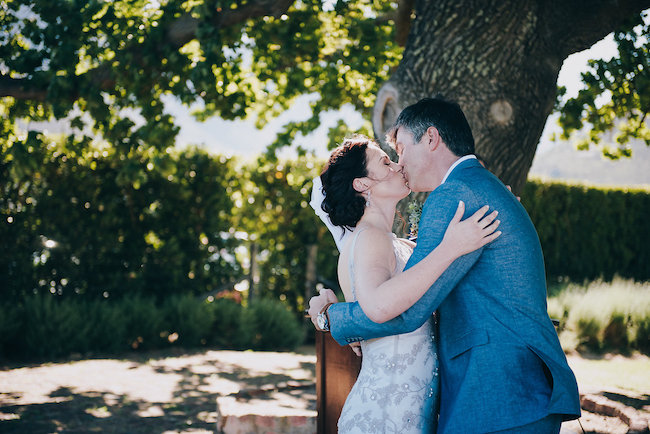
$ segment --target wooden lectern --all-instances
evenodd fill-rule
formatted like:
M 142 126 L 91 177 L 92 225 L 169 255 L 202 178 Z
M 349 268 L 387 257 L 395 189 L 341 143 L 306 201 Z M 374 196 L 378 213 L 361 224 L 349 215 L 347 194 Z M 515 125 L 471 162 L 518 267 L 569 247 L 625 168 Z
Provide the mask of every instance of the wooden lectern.
M 315 339 L 316 343 L 316 353 L 317 357 L 316 368 L 317 408 L 318 413 L 317 434 L 337 434 L 337 423 L 343 406 L 348 395 L 358 376 L 361 366 L 361 358 L 355 355 L 349 346 L 342 347 L 332 338 L 330 333 L 326 332 L 316 331 Z

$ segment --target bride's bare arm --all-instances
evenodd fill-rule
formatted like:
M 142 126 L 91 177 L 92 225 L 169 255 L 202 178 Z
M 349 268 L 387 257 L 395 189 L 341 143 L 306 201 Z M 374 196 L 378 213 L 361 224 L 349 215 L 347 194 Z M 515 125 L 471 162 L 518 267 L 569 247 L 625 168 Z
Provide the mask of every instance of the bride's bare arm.
M 481 247 L 497 238 L 501 232 L 495 230 L 500 222 L 496 218 L 496 211 L 487 216 L 488 206 L 483 207 L 467 219 L 461 221 L 465 205 L 461 202 L 455 216 L 450 222 L 442 242 L 427 256 L 417 264 L 405 271 L 391 278 L 392 270 L 390 264 L 394 264 L 389 255 L 393 255 L 392 244 L 387 235 L 375 230 L 367 230 L 359 235 L 356 252 L 351 252 L 355 257 L 355 284 L 357 299 L 364 312 L 372 321 L 380 323 L 387 321 L 401 314 L 415 303 L 452 263 L 456 259 Z

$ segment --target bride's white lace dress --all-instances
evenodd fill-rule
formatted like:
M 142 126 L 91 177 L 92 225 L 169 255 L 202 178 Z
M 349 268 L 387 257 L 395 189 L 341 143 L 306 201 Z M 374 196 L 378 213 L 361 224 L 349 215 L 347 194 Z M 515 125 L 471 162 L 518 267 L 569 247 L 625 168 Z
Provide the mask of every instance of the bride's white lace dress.
M 436 411 L 439 387 L 438 364 L 433 322 L 432 318 L 418 329 L 410 333 L 362 341 L 361 346 L 363 358 L 361 370 L 357 380 L 346 400 L 338 424 L 339 433 L 431 433 L 436 431 Z M 393 246 L 397 262 L 395 273 L 401 272 L 412 252 L 409 246 L 393 236 Z M 355 299 L 353 254 L 358 233 L 354 233 L 351 249 L 349 269 L 352 286 L 352 293 Z

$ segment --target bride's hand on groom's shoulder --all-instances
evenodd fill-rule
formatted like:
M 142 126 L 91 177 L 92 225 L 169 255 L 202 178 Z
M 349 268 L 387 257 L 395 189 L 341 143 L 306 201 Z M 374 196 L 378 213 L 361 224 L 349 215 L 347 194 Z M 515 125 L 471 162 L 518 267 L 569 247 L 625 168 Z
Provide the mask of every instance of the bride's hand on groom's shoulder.
M 458 207 L 454 216 L 450 222 L 444 236 L 443 241 L 447 246 L 455 252 L 455 257 L 459 257 L 474 251 L 493 241 L 501 235 L 501 231 L 497 231 L 500 221 L 496 219 L 498 212 L 494 211 L 488 215 L 489 206 L 485 205 L 465 220 L 461 220 L 465 210 L 465 205 L 463 201 L 459 201 Z

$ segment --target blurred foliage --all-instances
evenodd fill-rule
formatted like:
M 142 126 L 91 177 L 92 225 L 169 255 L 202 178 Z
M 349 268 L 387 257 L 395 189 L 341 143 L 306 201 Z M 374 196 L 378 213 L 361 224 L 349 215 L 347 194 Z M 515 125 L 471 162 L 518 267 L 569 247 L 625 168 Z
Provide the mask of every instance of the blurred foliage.
M 303 204 L 315 166 L 303 169 L 301 162 L 283 168 L 274 156 L 277 147 L 293 144 L 300 148 L 300 136 L 318 127 L 321 112 L 349 103 L 369 117 L 376 91 L 399 61 L 401 49 L 393 42 L 392 19 L 375 19 L 394 10 L 391 2 L 295 2 L 285 13 L 228 21 L 227 13 L 247 15 L 248 3 L 203 1 L 77 1 L 63 2 L 12 0 L 0 5 L 0 72 L 4 90 L 20 83 L 20 91 L 31 94 L 0 98 L 0 177 L 2 190 L 0 240 L 16 249 L 0 253 L 0 292 L 13 299 L 25 294 L 50 292 L 65 296 L 71 293 L 113 297 L 129 293 L 155 294 L 158 299 L 177 292 L 206 292 L 243 277 L 240 233 L 261 243 L 261 295 L 283 299 L 297 313 L 304 302 L 305 245 L 322 240 L 326 234 Z M 260 127 L 289 107 L 299 95 L 312 95 L 312 117 L 286 127 L 260 162 L 237 168 L 221 156 L 214 160 L 199 151 L 172 152 L 178 128 L 163 108 L 163 97 L 173 96 L 194 107 L 199 120 L 215 115 L 225 119 L 254 117 Z M 56 138 L 37 132 L 34 122 L 65 118 L 65 133 Z M 318 252 L 320 274 L 334 275 L 333 242 Z M 329 133 L 335 142 L 348 130 L 342 119 Z M 230 197 L 246 199 L 237 207 Z M 300 208 L 286 206 L 300 202 Z
M 162 309 L 165 315 L 163 322 L 167 329 L 163 335 L 169 342 L 186 347 L 196 347 L 200 345 L 206 345 L 208 341 L 211 337 L 210 333 L 212 325 L 215 321 L 215 312 L 208 303 L 202 302 L 202 299 L 194 297 L 188 294 L 177 294 L 165 299 L 162 305 Z
M 197 102 L 195 114 L 200 120 L 216 115 L 224 119 L 252 117 L 260 127 L 287 109 L 299 95 L 311 95 L 311 118 L 287 124 L 271 147 L 271 153 L 279 146 L 299 145 L 299 137 L 318 127 L 321 112 L 351 104 L 369 120 L 376 92 L 399 62 L 401 50 L 394 41 L 393 2 L 352 0 L 335 2 L 307 0 L 296 1 L 282 14 L 283 3 L 258 5 L 257 10 L 267 7 L 273 11 L 255 17 L 256 4 L 238 1 L 196 1 L 172 0 L 153 2 L 140 0 L 52 2 L 48 0 L 9 0 L 0 6 L 0 67 L 5 87 L 15 89 L 0 101 L 4 127 L 0 135 L 17 156 L 26 152 L 25 143 L 15 137 L 15 121 L 22 118 L 31 121 L 67 118 L 81 147 L 88 142 L 88 135 L 100 135 L 121 154 L 152 148 L 163 150 L 173 145 L 177 129 L 171 116 L 164 112 L 161 96 L 172 95 L 189 105 Z M 136 181 L 141 174 L 136 171 L 129 180 Z
M 309 246 L 317 245 L 317 281 L 335 289 L 338 254 L 332 237 L 308 205 L 311 181 L 323 163 L 310 158 L 281 161 L 261 156 L 255 161 L 241 163 L 195 149 L 154 154 L 133 152 L 128 159 L 97 142 L 77 151 L 68 140 L 43 137 L 29 151 L 41 161 L 33 168 L 17 168 L 16 159 L 0 159 L 0 238 L 7 247 L 0 252 L 0 350 L 8 357 L 56 357 L 74 352 L 117 352 L 128 349 L 148 349 L 176 345 L 191 346 L 214 345 L 224 348 L 288 348 L 305 337 L 299 318 L 307 299 L 316 289 L 305 285 Z M 650 210 L 649 191 L 600 188 L 530 181 L 522 194 L 522 200 L 539 232 L 550 282 L 616 277 L 650 280 L 647 265 L 650 261 L 650 234 L 645 220 Z M 574 321 L 584 346 L 590 346 L 587 336 L 598 335 L 593 347 L 625 345 L 621 330 L 628 327 L 628 315 L 615 313 L 605 327 L 590 316 Z M 251 303 L 235 291 L 222 291 L 247 277 L 251 242 L 258 245 L 259 282 Z M 144 168 L 138 184 L 122 183 L 119 173 L 134 167 Z M 645 316 L 634 323 L 640 334 L 646 333 Z M 627 335 L 628 342 L 641 349 L 642 345 Z
M 647 285 L 621 279 L 615 279 L 610 283 L 595 281 L 585 285 L 569 284 L 554 290 L 548 301 L 549 316 L 560 320 L 559 332 L 564 351 L 616 352 L 626 354 L 634 349 L 650 355 L 650 293 Z
M 237 206 L 234 216 L 236 227 L 248 234 L 249 240 L 259 245 L 259 274 L 262 296 L 286 301 L 297 314 L 306 308 L 305 294 L 307 290 L 313 295 L 314 288 L 305 289 L 305 284 L 309 245 L 318 244 L 317 270 L 319 275 L 336 281 L 336 271 L 338 256 L 338 251 L 332 237 L 308 204 L 311 191 L 312 179 L 319 174 L 319 170 L 323 163 L 310 158 L 280 161 L 262 156 L 240 171 L 241 193 L 235 194 L 234 199 Z
M 561 138 L 565 140 L 576 138 L 578 149 L 589 149 L 590 145 L 600 148 L 605 156 L 614 159 L 631 156 L 630 139 L 640 139 L 650 146 L 650 132 L 646 119 L 650 111 L 650 29 L 650 19 L 646 11 L 613 34 L 618 50 L 618 55 L 608 60 L 590 60 L 588 70 L 582 74 L 583 89 L 576 96 L 558 104 L 560 114 L 559 123 L 562 128 Z M 563 97 L 567 89 L 560 87 L 559 98 Z
M 298 321 L 292 313 L 282 304 L 270 299 L 264 299 L 256 302 L 244 310 L 240 325 L 240 337 L 247 343 L 247 347 L 257 350 L 280 350 L 293 349 L 303 342 L 305 335 L 305 329 L 297 325 Z M 311 332 L 311 322 L 309 326 Z
M 210 329 L 211 342 L 218 347 L 223 348 L 237 348 L 244 346 L 243 337 L 240 332 L 242 325 L 242 314 L 243 306 L 231 298 L 217 298 L 212 305 L 215 320 Z
M 60 142 L 41 137 L 27 147 L 35 167 L 26 168 L 6 154 L 0 155 L 0 189 L 0 238 L 5 246 L 12 247 L 0 250 L 0 291 L 4 299 L 17 299 L 29 293 L 51 293 L 63 296 L 84 295 L 94 298 L 120 297 L 129 294 L 150 294 L 160 298 L 176 292 L 202 293 L 242 275 L 241 266 L 234 259 L 235 241 L 230 232 L 233 225 L 230 210 L 233 205 L 229 195 L 234 190 L 235 176 L 232 162 L 224 157 L 214 158 L 200 151 L 189 150 L 178 153 L 133 153 L 127 158 L 110 147 L 76 149 L 75 144 L 65 138 Z M 138 172 L 137 182 L 125 181 L 124 172 Z
M 0 163 L 0 189 L 0 239 L 10 248 L 0 251 L 0 292 L 5 299 L 17 300 L 26 295 L 49 293 L 64 297 L 77 295 L 94 299 L 149 294 L 160 300 L 175 294 L 206 294 L 230 287 L 248 276 L 251 243 L 258 245 L 259 280 L 255 297 L 281 300 L 298 316 L 315 288 L 305 286 L 309 246 L 318 245 L 316 264 L 317 280 L 336 289 L 337 250 L 331 236 L 308 205 L 312 180 L 323 163 L 311 158 L 279 161 L 262 156 L 254 161 L 242 163 L 194 149 L 181 152 L 117 154 L 113 148 L 94 143 L 78 151 L 65 137 L 59 140 L 44 138 L 30 146 L 30 157 L 39 164 L 32 168 L 22 166 L 5 154 Z M 549 277 L 577 280 L 600 278 L 610 279 L 616 274 L 638 280 L 650 280 L 648 272 L 650 236 L 644 217 L 650 212 L 650 196 L 646 190 L 596 188 L 530 181 L 522 194 L 522 200 L 539 232 Z M 137 185 L 123 180 L 121 172 L 143 169 Z
M 161 349 L 177 346 L 188 348 L 211 346 L 220 348 L 243 349 L 292 350 L 302 344 L 306 329 L 280 301 L 264 300 L 251 307 L 244 307 L 230 299 L 219 298 L 206 300 L 189 294 L 171 296 L 163 302 L 157 302 L 153 296 L 127 296 L 121 299 L 102 299 L 62 298 L 45 294 L 28 296 L 17 302 L 0 300 L 0 360 L 25 361 L 39 361 L 78 354 L 83 356 L 120 354 L 130 350 L 142 350 Z
M 102 143 L 92 143 L 79 150 L 64 137 L 58 140 L 41 136 L 29 148 L 34 167 L 25 167 L 6 155 L 0 161 L 1 196 L 0 201 L 0 239 L 11 248 L 0 251 L 0 293 L 4 299 L 18 300 L 29 294 L 54 294 L 62 297 L 79 296 L 90 299 L 144 295 L 163 300 L 175 294 L 206 294 L 228 288 L 247 277 L 250 242 L 257 242 L 260 283 L 256 297 L 280 299 L 297 315 L 304 309 L 305 297 L 315 288 L 305 288 L 308 245 L 318 244 L 317 270 L 319 275 L 335 281 L 337 250 L 330 235 L 307 204 L 312 181 L 322 163 L 308 157 L 292 161 L 277 161 L 263 156 L 254 162 L 238 163 L 222 156 L 212 156 L 200 150 L 131 153 L 128 158 Z M 124 171 L 141 171 L 142 175 L 135 184 L 122 177 Z M 174 321 L 180 321 L 183 314 L 179 313 Z
M 612 280 L 616 275 L 640 281 L 650 281 L 650 227 L 647 223 L 647 217 L 650 212 L 650 193 L 647 189 L 594 187 L 532 180 L 527 183 L 521 195 L 521 202 L 529 214 L 537 230 L 543 250 L 547 274 L 551 280 L 567 278 L 577 282 L 602 278 L 607 281 Z
M 9 96 L 0 98 L 0 229 L 0 298 L 3 302 L 0 318 L 0 347 L 23 354 L 49 356 L 78 351 L 116 351 L 122 348 L 158 348 L 163 342 L 189 345 L 213 344 L 230 347 L 289 345 L 275 336 L 261 340 L 241 322 L 244 317 L 266 329 L 264 314 L 275 324 L 286 324 L 285 307 L 298 316 L 313 288 L 305 288 L 308 245 L 317 244 L 317 279 L 335 288 L 337 253 L 334 241 L 307 204 L 312 180 L 321 164 L 305 154 L 300 145 L 305 135 L 319 126 L 321 113 L 349 104 L 369 120 L 376 93 L 398 65 L 402 54 L 394 39 L 396 1 L 294 1 L 284 13 L 265 13 L 248 19 L 253 2 L 202 0 L 189 1 L 101 0 L 9 0 L 0 3 L 0 86 Z M 550 274 L 580 279 L 615 273 L 647 280 L 647 237 L 639 216 L 648 214 L 647 195 L 598 192 L 532 183 L 523 198 L 539 228 Z M 595 64 L 582 100 L 567 103 L 563 111 L 569 134 L 585 118 L 604 132 L 613 119 L 631 119 L 630 136 L 646 137 L 644 122 L 647 109 L 647 27 L 636 22 L 616 34 L 621 58 Z M 162 104 L 165 97 L 173 97 L 194 108 L 197 119 L 219 116 L 224 119 L 253 118 L 260 128 L 290 107 L 300 95 L 310 95 L 311 116 L 307 120 L 287 123 L 264 156 L 253 162 L 241 163 L 194 149 L 174 151 L 178 128 Z M 253 242 L 259 246 L 259 298 L 281 300 L 281 308 L 265 301 L 249 306 L 221 299 L 208 309 L 199 298 L 245 278 L 247 252 Z M 35 122 L 65 119 L 63 135 L 39 133 Z M 302 159 L 279 162 L 274 151 L 288 144 L 296 147 Z M 329 132 L 331 149 L 350 130 L 343 118 Z M 597 91 L 612 92 L 612 105 L 596 108 Z M 588 234 L 584 222 L 594 219 L 597 228 Z M 265 2 L 270 9 L 282 10 L 281 2 Z
M 245 307 L 230 298 L 212 298 L 207 301 L 191 295 L 176 295 L 161 303 L 149 296 L 128 296 L 121 299 L 95 300 L 55 297 L 46 294 L 28 296 L 17 302 L 0 300 L 0 360 L 23 361 L 39 361 L 77 354 L 83 356 L 120 354 L 132 350 L 162 349 L 181 346 L 187 348 L 207 346 L 226 349 L 291 350 L 302 344 L 306 329 L 282 303 L 272 300 L 261 300 L 253 306 Z M 597 281 L 585 285 L 564 284 L 551 288 L 548 304 L 549 315 L 560 320 L 559 332 L 564 351 L 610 352 L 628 354 L 635 350 L 650 355 L 650 294 L 646 285 L 616 278 L 611 284 Z
M 268 149 L 271 157 L 279 147 L 292 145 L 301 150 L 304 136 L 319 126 L 321 113 L 350 104 L 369 121 L 377 91 L 400 63 L 402 52 L 395 39 L 397 2 L 374 0 L 247 2 L 237 0 L 93 1 L 6 0 L 0 6 L 0 72 L 4 94 L 11 95 L 0 99 L 0 110 L 3 120 L 0 137 L 11 148 L 15 158 L 28 154 L 28 144 L 16 138 L 16 120 L 36 121 L 65 118 L 71 126 L 70 134 L 81 148 L 90 142 L 89 136 L 102 136 L 120 154 L 152 148 L 163 150 L 173 145 L 178 130 L 171 115 L 164 111 L 163 96 L 173 96 L 194 109 L 198 120 L 217 115 L 224 119 L 252 118 L 260 128 L 289 108 L 299 95 L 310 95 L 311 115 L 305 120 L 287 122 Z M 603 146 L 605 153 L 613 157 L 629 155 L 628 140 L 636 136 L 650 143 L 650 135 L 644 121 L 648 110 L 648 26 L 639 15 L 615 33 L 620 55 L 608 61 L 591 61 L 592 70 L 582 75 L 586 89 L 559 106 L 564 139 L 589 124 L 589 136 L 580 146 L 604 145 L 604 133 L 616 126 L 615 147 Z M 329 131 L 331 149 L 345 133 L 352 132 L 343 118 Z M 129 181 L 137 182 L 141 171 L 126 172 Z M 366 122 L 361 131 L 370 132 L 370 122 Z

